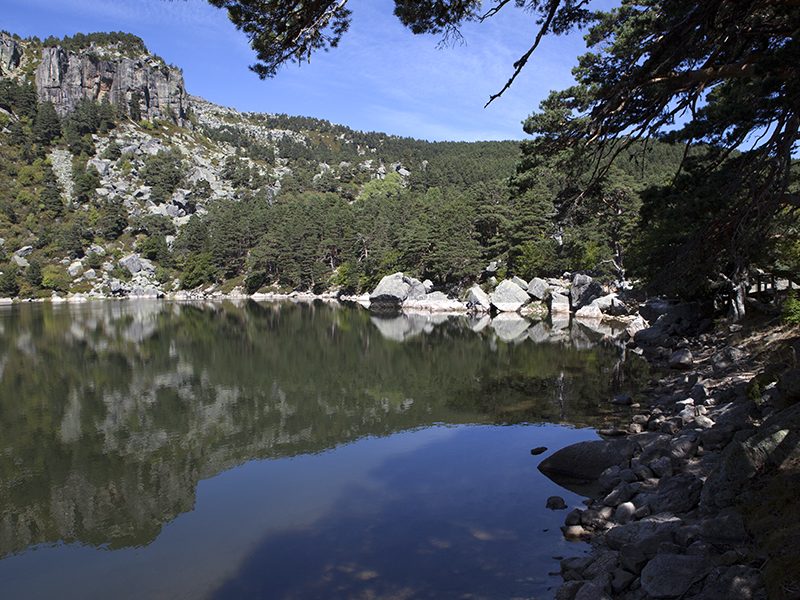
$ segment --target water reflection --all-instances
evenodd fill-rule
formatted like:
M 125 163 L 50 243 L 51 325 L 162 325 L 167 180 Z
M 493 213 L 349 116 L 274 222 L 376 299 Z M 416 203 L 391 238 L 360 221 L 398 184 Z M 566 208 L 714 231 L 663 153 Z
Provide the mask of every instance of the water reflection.
M 313 456 L 361 440 L 424 430 L 438 424 L 511 423 L 548 423 L 599 424 L 608 417 L 605 400 L 647 375 L 644 362 L 628 361 L 617 345 L 595 346 L 591 334 L 573 325 L 572 330 L 530 321 L 420 315 L 389 320 L 372 317 L 366 311 L 319 303 L 301 304 L 216 303 L 186 304 L 144 301 L 0 307 L 0 558 L 0 568 L 14 563 L 14 573 L 40 553 L 9 557 L 41 544 L 80 544 L 117 550 L 147 547 L 151 558 L 165 539 L 164 524 L 187 527 L 178 515 L 197 515 L 198 486 L 242 472 L 254 460 L 296 457 Z M 221 506 L 204 526 L 229 520 Z M 308 514 L 318 515 L 320 506 L 313 506 Z M 244 477 L 239 486 L 254 485 Z M 247 579 L 246 567 L 236 577 Z

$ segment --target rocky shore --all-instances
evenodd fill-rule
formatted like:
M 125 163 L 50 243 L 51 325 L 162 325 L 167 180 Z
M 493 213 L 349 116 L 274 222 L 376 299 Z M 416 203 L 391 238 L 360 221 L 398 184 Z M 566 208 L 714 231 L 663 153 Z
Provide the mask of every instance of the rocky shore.
M 797 486 L 800 469 L 800 376 L 796 358 L 800 345 L 792 331 L 773 326 L 751 330 L 732 324 L 721 334 L 708 322 L 698 323 L 696 306 L 661 304 L 658 315 L 649 315 L 650 326 L 636 333 L 628 346 L 665 370 L 667 375 L 636 396 L 622 395 L 608 401 L 630 412 L 628 429 L 605 430 L 605 439 L 577 444 L 556 452 L 540 463 L 540 470 L 563 486 L 590 497 L 585 509 L 577 508 L 567 513 L 562 531 L 566 539 L 590 543 L 588 555 L 561 560 L 563 583 L 557 588 L 556 600 L 649 599 L 739 600 L 800 597 L 799 574 L 791 570 L 797 563 L 797 539 L 781 540 L 776 551 L 767 549 L 766 537 L 798 529 L 790 514 L 766 509 L 775 493 L 764 483 L 770 481 L 786 492 L 784 502 L 797 509 L 800 490 Z M 552 509 L 569 508 L 556 496 L 547 502 Z M 760 530 L 766 523 L 773 531 Z

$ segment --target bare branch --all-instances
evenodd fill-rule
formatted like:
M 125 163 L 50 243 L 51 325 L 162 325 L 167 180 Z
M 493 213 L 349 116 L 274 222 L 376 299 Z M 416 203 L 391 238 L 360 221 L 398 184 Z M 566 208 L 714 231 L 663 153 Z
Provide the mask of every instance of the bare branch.
M 538 33 L 535 41 L 531 48 L 518 60 L 514 64 L 515 71 L 501 90 L 497 94 L 491 95 L 489 101 L 483 106 L 485 108 L 504 93 L 512 84 L 523 68 L 532 54 L 538 46 L 541 40 L 548 31 L 551 24 L 555 16 L 560 5 L 560 0 L 550 0 L 550 7 L 545 21 L 542 25 Z

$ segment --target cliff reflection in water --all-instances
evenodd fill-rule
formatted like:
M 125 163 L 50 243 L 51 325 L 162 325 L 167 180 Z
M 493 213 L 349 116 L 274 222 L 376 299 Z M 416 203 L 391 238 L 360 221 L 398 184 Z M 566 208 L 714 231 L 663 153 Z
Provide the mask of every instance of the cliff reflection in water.
M 156 538 L 164 524 L 193 508 L 197 482 L 246 461 L 320 452 L 368 436 L 381 436 L 436 424 L 549 422 L 599 425 L 607 416 L 598 411 L 610 397 L 640 383 L 648 368 L 642 360 L 625 360 L 617 346 L 596 346 L 582 329 L 554 329 L 543 323 L 420 316 L 379 319 L 362 310 L 321 303 L 306 304 L 110 302 L 75 305 L 12 305 L 0 314 L 0 558 L 40 543 L 77 542 L 111 548 L 146 545 Z

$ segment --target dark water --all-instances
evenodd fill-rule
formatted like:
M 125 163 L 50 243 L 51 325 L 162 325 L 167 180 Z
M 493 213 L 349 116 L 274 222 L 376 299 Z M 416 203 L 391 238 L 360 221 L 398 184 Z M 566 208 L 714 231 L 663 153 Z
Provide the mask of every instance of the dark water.
M 546 497 L 559 494 L 573 507 L 582 499 L 542 477 L 535 466 L 552 451 L 576 441 L 597 438 L 594 428 L 612 421 L 607 398 L 642 384 L 648 366 L 576 326 L 566 329 L 520 320 L 469 320 L 464 317 L 405 317 L 378 319 L 363 310 L 323 304 L 105 302 L 76 305 L 19 305 L 0 307 L 0 597 L 5 599 L 70 598 L 124 599 L 363 598 L 553 598 L 559 557 L 580 554 L 585 548 L 561 540 L 564 512 L 545 509 Z M 531 456 L 530 448 L 548 446 L 544 456 Z

